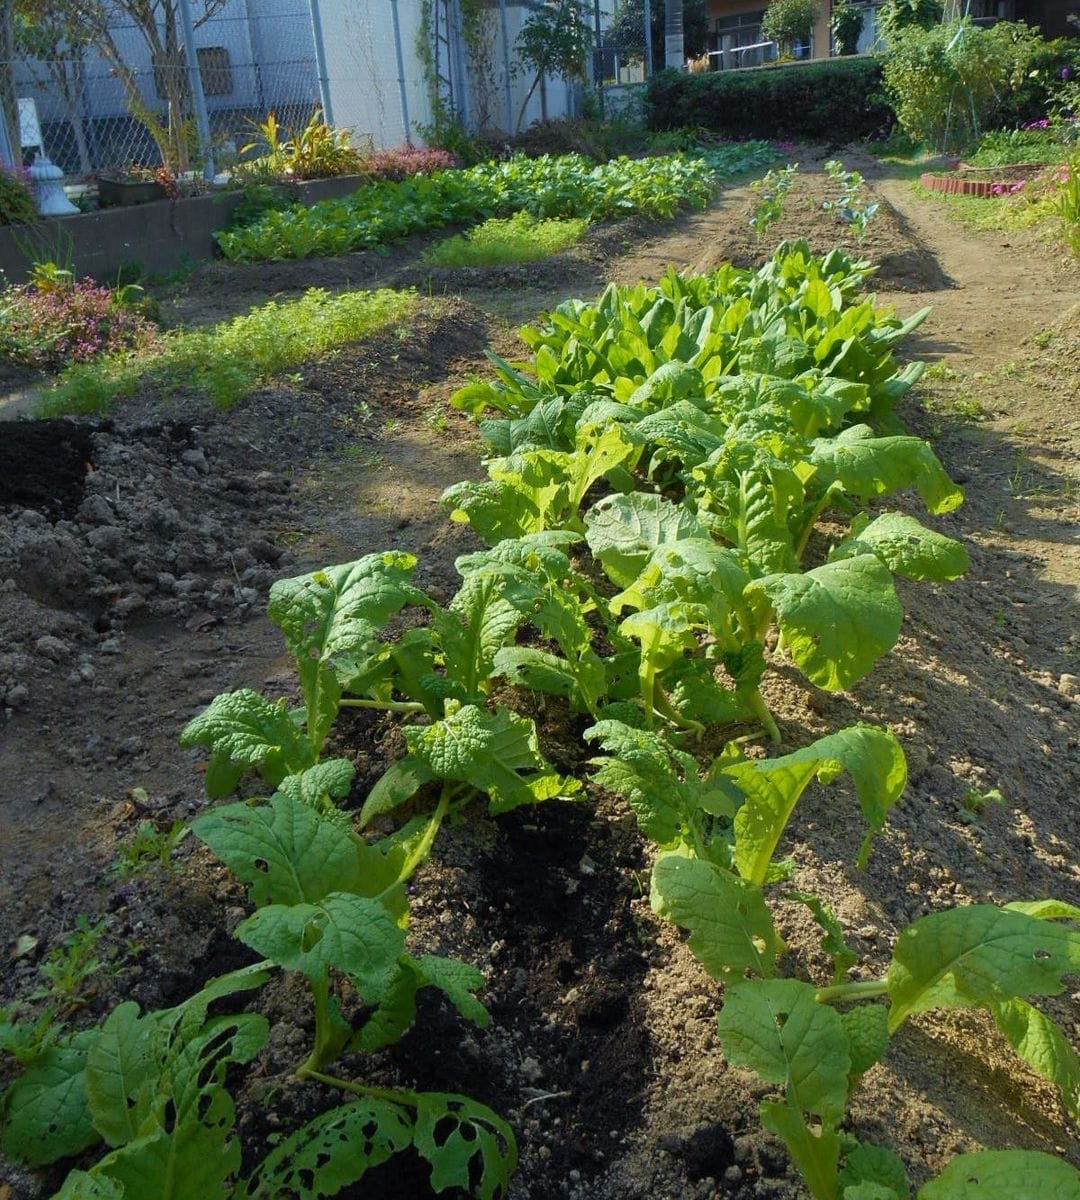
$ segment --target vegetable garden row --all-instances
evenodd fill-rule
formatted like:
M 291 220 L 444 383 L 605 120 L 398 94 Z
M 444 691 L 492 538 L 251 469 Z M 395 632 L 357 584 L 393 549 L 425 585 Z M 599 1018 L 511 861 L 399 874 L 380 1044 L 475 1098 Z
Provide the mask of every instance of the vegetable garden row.
M 460 591 L 443 607 L 412 582 L 416 558 L 393 550 L 276 583 L 268 609 L 296 662 L 302 706 L 243 690 L 222 694 L 184 730 L 182 742 L 208 749 L 207 792 L 225 798 L 254 770 L 273 795 L 210 809 L 193 831 L 246 884 L 254 911 L 235 933 L 261 960 L 211 981 L 181 1006 L 150 1013 L 124 1002 L 95 1030 L 11 1026 L 5 1033 L 24 1070 L 3 1097 L 3 1150 L 35 1166 L 103 1148 L 94 1165 L 71 1173 L 56 1198 L 331 1197 L 409 1146 L 430 1164 L 432 1189 L 460 1188 L 486 1200 L 506 1192 L 517 1158 L 512 1128 L 470 1097 L 368 1086 L 352 1057 L 395 1042 L 411 1026 L 421 988 L 440 990 L 466 1020 L 485 1025 L 481 974 L 467 963 L 408 951 L 409 896 L 441 826 L 482 795 L 493 814 L 598 788 L 625 798 L 656 850 L 650 893 L 655 912 L 685 929 L 703 968 L 726 988 L 718 1026 L 726 1057 L 773 1086 L 760 1118 L 786 1145 L 815 1200 L 906 1200 L 912 1194 L 902 1161 L 885 1146 L 858 1143 L 843 1126 L 847 1098 L 907 1018 L 932 1008 L 983 1007 L 1020 1056 L 1057 1086 L 1071 1115 L 1080 1115 L 1080 1063 L 1061 1029 L 1028 999 L 1062 992 L 1065 974 L 1080 971 L 1080 909 L 1046 898 L 933 912 L 902 931 L 884 977 L 849 979 L 856 960 L 824 898 L 796 891 L 778 847 L 804 789 L 849 774 L 867 830 L 859 865 L 907 782 L 903 749 L 888 730 L 860 724 L 770 758 L 755 743 L 783 738 L 762 694 L 762 679 L 786 659 L 827 692 L 851 687 L 896 643 L 903 616 L 892 577 L 947 582 L 967 567 L 964 547 L 903 512 L 867 511 L 877 499 L 913 487 L 931 514 L 952 511 L 963 499 L 927 443 L 904 433 L 894 410 L 921 372 L 898 366 L 892 350 L 926 315 L 900 321 L 859 294 L 870 265 L 791 242 L 755 273 L 727 266 L 703 277 L 669 273 L 657 287 L 609 287 L 596 303 L 569 301 L 521 335 L 533 353 L 527 364 L 492 357 L 494 377 L 459 390 L 453 404 L 477 417 L 490 454 L 487 480 L 458 483 L 443 498 L 450 519 L 468 523 L 487 548 L 459 558 Z M 314 1041 L 296 1076 L 340 1089 L 346 1100 L 294 1131 L 243 1172 L 227 1069 L 257 1057 L 270 1032 L 266 1018 L 239 1002 L 280 970 L 306 978 L 315 1022 Z M 1069 1163 L 1040 1152 L 992 1150 L 961 1155 L 918 1191 L 919 1200 L 1075 1197 L 1080 1181 Z M 407 748 L 353 812 L 340 806 L 352 789 L 354 765 L 322 753 L 339 712 L 350 707 L 395 713 Z M 597 753 L 588 779 L 561 775 L 546 759 L 536 726 L 510 700 L 530 691 L 554 696 Z M 817 984 L 776 974 L 784 943 L 770 913 L 770 896 L 805 903 L 820 926 L 834 976 Z M 825 552 L 820 518 L 847 529 Z

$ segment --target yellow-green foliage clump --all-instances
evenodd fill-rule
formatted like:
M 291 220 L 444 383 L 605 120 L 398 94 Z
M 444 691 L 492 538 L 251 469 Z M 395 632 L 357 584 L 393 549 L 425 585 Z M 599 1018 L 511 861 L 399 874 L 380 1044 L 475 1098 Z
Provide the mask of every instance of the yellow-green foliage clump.
M 465 234 L 441 240 L 424 255 L 425 261 L 433 265 L 452 267 L 475 267 L 534 261 L 557 253 L 576 243 L 588 225 L 584 219 L 536 219 L 524 211 L 507 218 L 491 218 Z
M 320 289 L 309 289 L 300 299 L 282 303 L 272 301 L 232 319 L 204 329 L 175 331 L 165 334 L 150 351 L 126 355 L 114 355 L 68 368 L 38 404 L 39 415 L 105 412 L 114 399 L 132 395 L 143 384 L 169 391 L 182 389 L 205 393 L 215 405 L 227 409 L 269 376 L 314 358 L 345 343 L 356 341 L 408 315 L 418 302 L 415 293 L 385 289 L 332 294 Z

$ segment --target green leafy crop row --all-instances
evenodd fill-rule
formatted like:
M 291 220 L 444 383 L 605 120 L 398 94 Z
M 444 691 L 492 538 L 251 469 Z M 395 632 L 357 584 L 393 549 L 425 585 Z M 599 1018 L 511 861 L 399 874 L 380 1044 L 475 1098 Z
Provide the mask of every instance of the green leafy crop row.
M 145 384 L 168 391 L 183 389 L 206 394 L 219 408 L 229 408 L 268 377 L 368 335 L 409 314 L 416 306 L 415 292 L 384 289 L 333 294 L 312 287 L 298 300 L 266 303 L 245 314 L 207 328 L 166 332 L 148 350 L 111 355 L 69 367 L 39 399 L 35 410 L 38 415 L 106 413 L 118 398 L 133 396 Z
M 578 154 L 530 159 L 519 155 L 506 162 L 486 162 L 467 169 L 439 171 L 402 180 L 369 184 L 347 198 L 271 212 L 247 227 L 220 232 L 217 236 L 225 256 L 237 260 L 285 259 L 338 254 L 378 245 L 414 233 L 451 224 L 469 224 L 522 211 L 535 217 L 595 220 L 636 213 L 669 217 L 683 204 L 705 205 L 719 176 L 736 174 L 769 162 L 773 153 L 767 142 L 750 142 L 693 153 L 633 160 L 622 158 L 598 165 Z
M 659 287 L 609 288 L 596 304 L 568 302 L 523 336 L 534 352 L 528 364 L 494 360 L 496 379 L 460 390 L 453 402 L 481 418 L 490 478 L 449 489 L 445 505 L 488 545 L 457 560 L 462 586 L 444 607 L 413 584 L 414 557 L 390 551 L 276 583 L 268 608 L 297 664 L 301 705 L 243 690 L 221 695 L 183 731 L 182 742 L 208 749 L 207 791 L 224 798 L 253 770 L 273 793 L 267 801 L 223 804 L 196 820 L 192 830 L 247 886 L 254 911 L 235 933 L 262 961 L 210 983 L 186 1005 L 153 1014 L 124 1003 L 99 1028 L 74 1033 L 11 1022 L 0 1039 L 24 1066 L 3 1097 L 3 1151 L 37 1165 L 103 1145 L 103 1157 L 68 1179 L 56 1199 L 330 1197 L 408 1146 L 429 1163 L 434 1191 L 459 1185 L 482 1199 L 504 1194 L 517 1156 L 512 1132 L 501 1118 L 467 1097 L 372 1086 L 329 1071 L 336 1059 L 392 1043 L 413 1023 L 419 988 L 440 990 L 465 1019 L 485 1024 L 480 975 L 468 964 L 407 951 L 408 885 L 444 822 L 481 794 L 492 812 L 584 793 L 583 780 L 560 775 L 544 758 L 534 724 L 508 704 L 517 689 L 550 693 L 591 718 L 592 786 L 625 798 L 658 851 L 650 888 L 654 911 L 688 930 L 690 948 L 727 991 L 718 1026 L 729 1062 L 753 1068 L 776 1090 L 761 1118 L 787 1145 L 815 1200 L 909 1200 L 905 1168 L 889 1149 L 857 1143 L 841 1126 L 848 1095 L 907 1017 L 930 1008 L 985 1008 L 1019 1054 L 1058 1086 L 1071 1113 L 1080 1105 L 1080 1066 L 1061 1029 L 1028 998 L 1057 993 L 1080 968 L 1080 910 L 1054 901 L 964 907 L 927 916 L 902 931 L 884 978 L 848 980 L 856 958 L 822 899 L 796 890 L 778 845 L 805 789 L 847 773 L 868 832 L 859 863 L 907 783 L 904 754 L 891 732 L 859 724 L 771 758 L 747 750 L 763 734 L 782 739 L 759 688 L 767 668 L 788 656 L 816 686 L 835 691 L 856 682 L 895 642 L 902 618 L 892 576 L 947 581 L 966 568 L 963 546 L 902 513 L 864 511 L 877 498 L 914 486 L 932 513 L 950 511 L 962 498 L 926 444 L 901 432 L 893 409 L 919 372 L 897 369 L 892 347 L 924 314 L 903 323 L 857 295 L 868 268 L 835 252 L 821 260 L 800 243 L 782 246 L 762 270 L 666 277 Z M 268 1029 L 258 1014 L 210 1015 L 210 1005 L 261 985 L 276 968 L 306 978 L 315 1020 L 313 1046 L 294 1074 L 348 1095 L 242 1170 L 226 1067 L 257 1055 Z M 918 1193 L 919 1200 L 1035 1200 L 1076 1197 L 1080 1179 L 1069 1164 L 1036 1152 L 992 1151 L 960 1156 Z M 356 814 L 340 806 L 354 783 L 351 763 L 322 753 L 338 713 L 351 706 L 398 715 L 407 752 L 380 777 Z M 821 927 L 834 975 L 818 985 L 776 975 L 783 942 L 768 904 L 773 895 L 805 904 Z M 705 727 L 724 730 L 725 748 L 705 762 L 698 750 Z M 841 532 L 810 537 L 824 509 Z

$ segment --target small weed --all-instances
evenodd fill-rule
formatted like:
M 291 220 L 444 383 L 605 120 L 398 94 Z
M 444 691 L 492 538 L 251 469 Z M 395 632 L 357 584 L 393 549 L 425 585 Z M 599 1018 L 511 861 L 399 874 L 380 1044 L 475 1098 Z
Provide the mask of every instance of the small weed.
M 989 803 L 1004 804 L 1004 797 L 999 789 L 993 788 L 981 793 L 977 788 L 971 787 L 961 799 L 961 808 L 958 814 L 960 820 L 968 824 L 975 822 L 983 813 Z
M 928 365 L 923 374 L 923 379 L 927 381 L 944 380 L 951 380 L 959 377 L 960 373 L 943 361 L 939 361 Z
M 429 410 L 425 415 L 423 419 L 426 426 L 436 432 L 442 432 L 447 426 L 447 416 L 444 410 L 440 406 L 436 406 Z
M 51 950 L 38 970 L 48 985 L 31 994 L 31 999 L 43 999 L 55 1005 L 59 1012 L 70 1012 L 87 1003 L 91 994 L 86 985 L 91 978 L 104 969 L 106 964 L 99 954 L 98 945 L 105 932 L 106 920 L 91 924 L 86 914 L 80 914 L 76 919 L 75 929 L 63 939 L 62 943 Z
M 952 401 L 951 410 L 954 415 L 964 420 L 976 422 L 986 420 L 989 414 L 980 401 L 975 396 L 959 396 Z
M 395 432 L 400 427 L 401 423 L 399 419 L 392 417 L 388 417 L 384 419 L 382 426 L 384 432 L 388 434 Z
M 150 821 L 140 821 L 135 833 L 129 841 L 118 846 L 118 857 L 110 869 L 115 878 L 125 881 L 142 875 L 154 867 L 170 870 L 174 866 L 173 855 L 178 845 L 191 831 L 182 820 L 176 820 L 164 831 Z
M 1046 349 L 1050 344 L 1054 335 L 1052 330 L 1048 329 L 1043 329 L 1034 334 L 1031 339 L 1034 345 L 1040 349 Z

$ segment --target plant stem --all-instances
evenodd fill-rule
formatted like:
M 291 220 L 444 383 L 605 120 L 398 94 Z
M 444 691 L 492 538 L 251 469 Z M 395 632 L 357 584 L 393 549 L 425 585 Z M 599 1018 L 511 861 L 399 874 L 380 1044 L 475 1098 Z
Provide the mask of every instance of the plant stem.
M 417 713 L 425 711 L 425 705 L 419 702 L 396 701 L 382 701 L 358 698 L 346 698 L 339 701 L 340 707 L 349 707 L 373 709 L 402 713 Z
M 417 1093 L 409 1090 L 397 1090 L 362 1084 L 325 1074 L 306 1064 L 297 1070 L 296 1077 L 302 1079 L 311 1079 L 352 1093 L 359 1096 L 387 1100 L 391 1102 L 407 1104 L 414 1108 L 419 1106 L 420 1099 Z
M 848 982 L 821 988 L 816 991 L 815 997 L 818 1002 L 829 1003 L 870 998 L 887 994 L 888 990 L 888 985 L 885 979 Z
M 335 1034 L 329 1008 L 329 976 L 317 977 L 309 976 L 308 980 L 314 1004 L 316 1026 L 314 1046 L 308 1059 L 296 1074 L 319 1068 L 335 1056 L 334 1040 Z
M 782 740 L 779 729 L 772 714 L 757 688 L 755 688 L 747 697 L 749 705 L 755 717 L 759 720 L 768 736 L 774 744 L 780 744 Z

